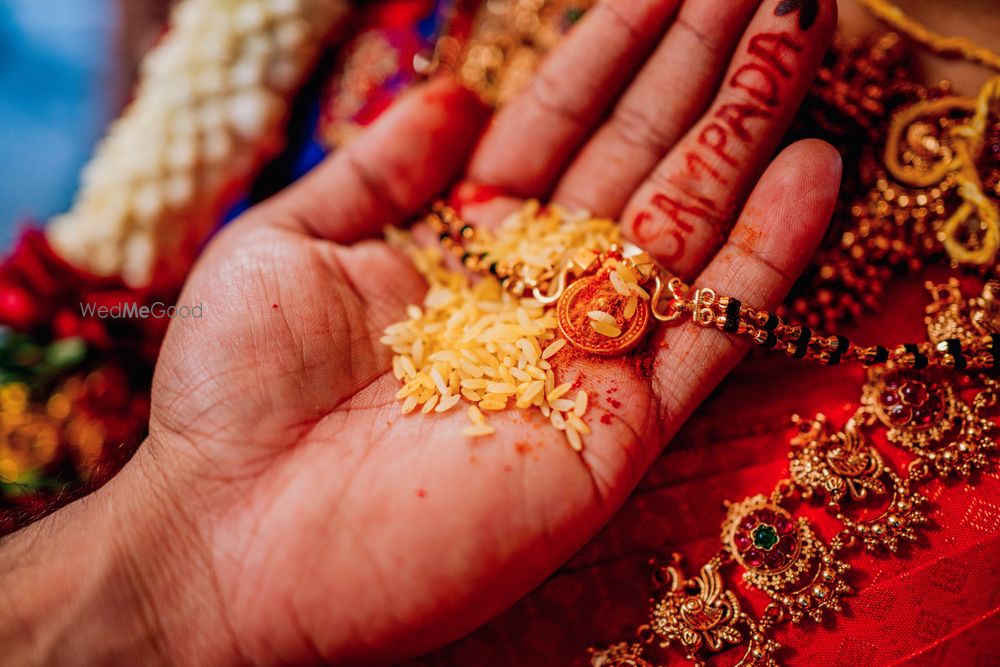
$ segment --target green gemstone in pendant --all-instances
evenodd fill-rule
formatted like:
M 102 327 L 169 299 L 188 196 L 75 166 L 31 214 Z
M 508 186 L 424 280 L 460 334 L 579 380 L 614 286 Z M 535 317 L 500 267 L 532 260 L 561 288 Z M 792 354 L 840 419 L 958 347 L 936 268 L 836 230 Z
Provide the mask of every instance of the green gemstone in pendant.
M 757 548 L 769 551 L 778 543 L 779 537 L 776 530 L 773 526 L 766 524 L 759 524 L 752 532 L 753 543 Z

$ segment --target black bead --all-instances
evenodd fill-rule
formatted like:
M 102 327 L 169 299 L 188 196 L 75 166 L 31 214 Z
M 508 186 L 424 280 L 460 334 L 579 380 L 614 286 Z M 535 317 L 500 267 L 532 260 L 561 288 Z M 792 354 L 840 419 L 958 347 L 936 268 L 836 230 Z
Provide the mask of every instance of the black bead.
M 729 333 L 734 333 L 738 331 L 740 321 L 739 318 L 741 303 L 739 300 L 731 298 L 728 303 L 726 309 L 726 319 L 722 330 Z
M 906 351 L 912 354 L 914 358 L 913 365 L 913 369 L 923 369 L 927 367 L 929 362 L 928 358 L 920 352 L 918 346 L 912 343 L 910 343 L 903 346 Z
M 828 365 L 835 365 L 839 364 L 843 355 L 850 348 L 850 343 L 848 339 L 841 335 L 837 335 L 837 346 L 832 350 L 829 358 Z
M 962 348 L 961 341 L 956 338 L 950 338 L 945 341 L 948 352 L 954 359 L 954 370 L 964 370 L 968 364 L 962 352 Z
M 808 344 L 812 336 L 812 331 L 807 327 L 803 326 L 797 338 L 794 342 L 795 350 L 791 356 L 794 358 L 800 358 L 804 357 L 808 349 Z

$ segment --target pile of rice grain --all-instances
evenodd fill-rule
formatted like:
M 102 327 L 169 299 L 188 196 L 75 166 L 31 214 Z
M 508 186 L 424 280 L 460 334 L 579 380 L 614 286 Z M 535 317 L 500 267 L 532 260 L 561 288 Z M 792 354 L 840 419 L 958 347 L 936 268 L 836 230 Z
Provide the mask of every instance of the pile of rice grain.
M 495 432 L 486 415 L 513 407 L 539 410 L 556 429 L 563 432 L 573 450 L 581 451 L 584 436 L 592 432 L 584 420 L 589 406 L 589 395 L 583 390 L 571 395 L 571 384 L 559 382 L 551 361 L 567 343 L 559 334 L 554 310 L 531 298 L 519 298 L 506 291 L 495 278 L 489 276 L 473 281 L 463 273 L 446 268 L 440 249 L 416 247 L 405 233 L 394 231 L 389 234 L 389 242 L 406 249 L 430 285 L 422 306 L 411 305 L 407 310 L 407 319 L 387 327 L 381 340 L 393 350 L 393 373 L 404 384 L 397 394 L 404 415 L 419 410 L 424 414 L 449 412 L 466 403 L 470 424 L 462 430 L 465 437 L 485 437 Z M 552 238 L 560 231 L 567 236 L 581 234 L 608 244 L 617 228 L 585 218 L 569 225 L 559 212 L 545 214 L 546 220 L 539 220 L 539 208 L 530 206 L 507 222 L 496 234 L 509 247 L 515 246 L 530 257 L 532 249 L 524 244 L 549 246 L 556 241 L 568 248 L 581 247 L 576 238 Z M 538 221 L 546 233 L 542 234 L 526 221 Z M 602 235 L 602 225 L 610 232 Z

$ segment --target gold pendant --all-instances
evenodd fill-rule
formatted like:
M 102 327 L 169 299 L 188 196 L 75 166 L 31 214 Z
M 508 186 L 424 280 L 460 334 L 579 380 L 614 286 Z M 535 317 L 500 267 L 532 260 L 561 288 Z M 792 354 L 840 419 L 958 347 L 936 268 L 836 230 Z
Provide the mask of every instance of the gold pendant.
M 819 623 L 827 610 L 841 611 L 841 597 L 852 591 L 842 578 L 850 566 L 834 557 L 831 550 L 814 534 L 806 518 L 794 519 L 787 511 L 763 495 L 758 495 L 730 505 L 727 517 L 723 525 L 723 542 L 727 551 L 744 569 L 744 582 L 766 593 L 793 622 L 801 622 L 806 615 Z
M 791 482 L 800 489 L 803 500 L 820 498 L 826 501 L 827 510 L 844 525 L 844 532 L 833 539 L 833 543 L 843 543 L 845 547 L 859 539 L 870 552 L 882 547 L 896 553 L 900 541 L 915 541 L 917 526 L 926 523 L 927 516 L 918 509 L 927 500 L 916 492 L 885 463 L 879 452 L 866 442 L 855 419 L 850 420 L 842 431 L 831 432 L 825 416 L 819 415 L 813 420 L 797 420 L 800 432 L 792 439 L 789 469 Z M 847 515 L 847 507 L 880 497 L 885 497 L 881 504 L 881 511 L 871 518 L 860 520 Z
M 602 356 L 617 356 L 626 354 L 637 346 L 649 331 L 650 319 L 650 309 L 647 301 L 618 292 L 609 278 L 609 269 L 603 269 L 597 273 L 576 280 L 563 291 L 557 302 L 557 321 L 561 333 L 572 346 L 586 353 Z M 595 319 L 594 313 L 599 313 L 604 320 Z
M 717 653 L 735 645 L 746 644 L 745 654 L 736 664 L 741 667 L 774 667 L 776 663 L 772 655 L 779 645 L 767 638 L 763 628 L 742 610 L 734 593 L 726 588 L 716 564 L 708 563 L 702 567 L 699 575 L 689 579 L 684 578 L 677 566 L 663 567 L 658 577 L 661 590 L 658 601 L 652 613 L 651 630 L 661 638 L 661 647 L 665 648 L 673 644 L 679 645 L 685 653 L 687 659 L 704 666 L 704 654 Z
M 982 380 L 986 385 L 969 404 L 949 384 L 929 373 L 918 371 L 872 369 L 862 397 L 863 404 L 888 428 L 887 439 L 893 444 L 919 457 L 910 464 L 910 476 L 921 477 L 931 472 L 941 476 L 956 475 L 964 478 L 988 465 L 988 453 L 997 447 L 993 435 L 997 425 L 983 413 L 997 402 L 996 382 L 983 375 Z

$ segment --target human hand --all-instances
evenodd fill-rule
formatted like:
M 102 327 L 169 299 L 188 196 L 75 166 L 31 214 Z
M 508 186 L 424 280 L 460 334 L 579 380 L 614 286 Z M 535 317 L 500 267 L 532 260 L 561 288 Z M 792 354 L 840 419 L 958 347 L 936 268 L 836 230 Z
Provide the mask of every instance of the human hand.
M 839 157 L 819 141 L 790 146 L 761 174 L 817 67 L 834 25 L 834 3 L 798 3 L 798 13 L 775 15 L 779 3 L 687 1 L 610 2 L 599 3 L 551 58 L 531 88 L 498 115 L 464 166 L 484 116 L 469 96 L 441 80 L 411 94 L 354 143 L 286 192 L 254 210 L 213 241 L 188 280 L 180 304 L 204 303 L 204 319 L 173 322 L 157 366 L 149 439 L 118 477 L 95 495 L 21 534 L 6 553 L 28 554 L 28 542 L 53 550 L 80 549 L 98 534 L 114 536 L 99 553 L 74 554 L 84 573 L 65 577 L 70 610 L 92 610 L 91 625 L 104 620 L 104 633 L 34 633 L 36 655 L 92 662 L 96 643 L 110 633 L 101 662 L 159 655 L 166 663 L 384 663 L 420 653 L 466 633 L 517 599 L 582 547 L 619 506 L 663 444 L 746 351 L 745 344 L 697 327 L 662 328 L 649 339 L 652 363 L 647 373 L 630 359 L 579 359 L 559 368 L 560 381 L 580 380 L 593 399 L 591 434 L 581 455 L 574 452 L 535 415 L 511 411 L 492 416 L 497 435 L 475 443 L 463 437 L 464 415 L 400 416 L 389 352 L 377 340 L 425 288 L 408 260 L 376 238 L 385 225 L 402 224 L 458 176 L 458 196 L 497 190 L 505 194 L 469 211 L 485 225 L 523 197 L 540 197 L 622 219 L 626 232 L 674 271 L 760 307 L 774 307 L 811 255 L 829 219 L 839 183 Z M 80 602 L 97 588 L 109 603 Z M 13 627 L 32 625 L 23 611 Z

